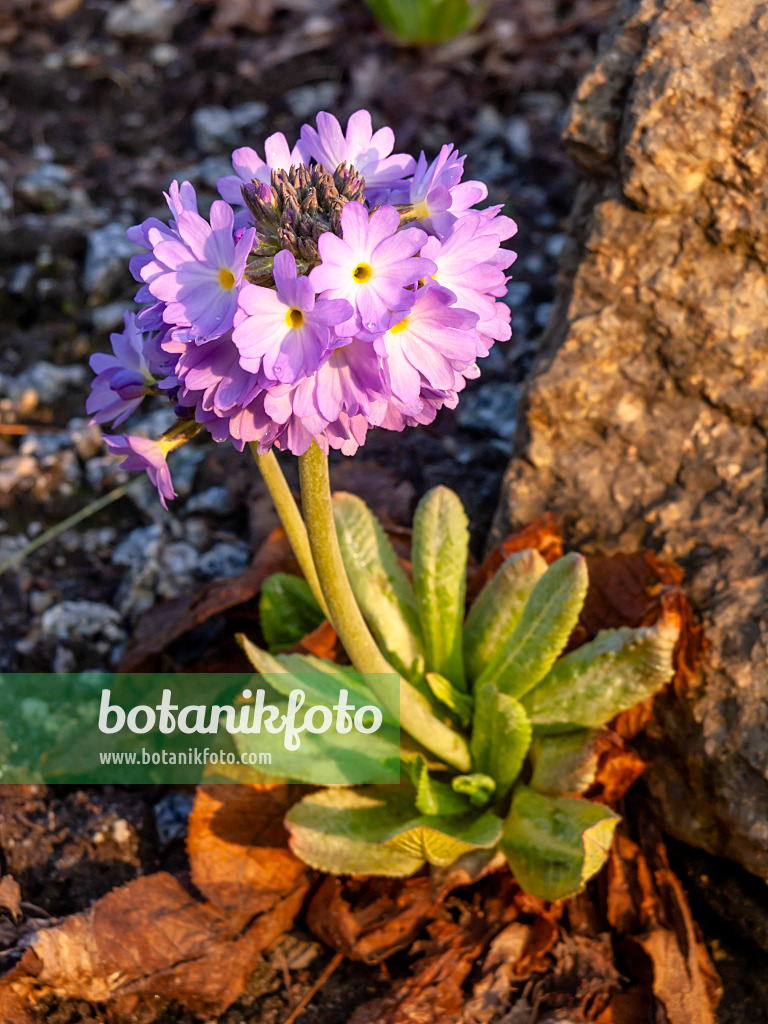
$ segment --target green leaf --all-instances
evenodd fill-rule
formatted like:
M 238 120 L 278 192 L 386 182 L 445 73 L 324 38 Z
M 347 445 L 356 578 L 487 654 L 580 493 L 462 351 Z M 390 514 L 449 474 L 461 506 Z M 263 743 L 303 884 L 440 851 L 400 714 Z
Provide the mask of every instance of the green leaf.
M 415 802 L 417 810 L 422 814 L 433 816 L 453 816 L 465 814 L 471 810 L 470 802 L 463 796 L 454 790 L 450 784 L 432 778 L 425 763 L 422 768 L 416 786 L 417 790 Z
M 390 877 L 403 877 L 412 874 L 424 865 L 425 857 L 384 844 L 394 832 L 414 816 L 413 790 L 393 787 L 367 787 L 363 789 L 337 788 L 320 790 L 304 798 L 288 812 L 284 822 L 290 834 L 290 846 L 295 855 L 314 869 L 334 874 L 375 875 Z
M 372 704 L 383 713 L 382 725 L 375 733 L 361 733 L 354 729 L 345 734 L 337 732 L 335 728 L 319 734 L 301 731 L 299 750 L 285 749 L 284 732 L 271 733 L 266 727 L 255 733 L 235 733 L 232 738 L 240 754 L 270 755 L 269 773 L 295 781 L 331 785 L 392 780 L 398 777 L 400 764 L 399 755 L 400 732 L 398 723 L 391 717 L 366 682 L 366 677 L 349 668 L 310 656 L 298 655 L 270 655 L 240 635 L 239 641 L 250 661 L 260 672 L 260 685 L 267 691 L 265 701 L 277 705 L 285 714 L 290 694 L 300 688 L 306 696 L 305 707 L 320 705 L 334 711 L 342 689 L 347 691 L 347 703 L 357 708 Z M 392 673 L 392 686 L 398 686 L 397 677 Z
M 424 673 L 424 657 L 422 635 L 414 592 L 385 533 L 373 514 L 361 499 L 351 494 L 340 492 L 333 496 L 333 510 L 343 560 L 355 598 L 388 661 L 412 682 Z
M 307 582 L 296 576 L 283 573 L 278 573 L 269 577 L 262 586 L 259 604 L 260 621 L 263 634 L 271 651 L 278 651 L 297 643 L 304 636 L 318 627 L 325 617 Z
M 414 518 L 412 555 L 415 591 L 424 638 L 427 670 L 445 676 L 456 689 L 466 690 L 463 660 L 461 626 L 464 615 L 466 587 L 466 570 L 469 542 L 468 521 L 459 497 L 446 487 L 439 486 L 427 493 L 418 505 Z
M 502 693 L 518 698 L 530 690 L 546 675 L 565 646 L 577 621 L 586 596 L 588 581 L 586 562 L 579 554 L 571 553 L 553 562 L 537 582 L 524 609 L 516 628 L 495 660 L 487 666 L 475 684 L 480 687 L 487 683 L 494 683 Z
M 454 817 L 423 815 L 400 826 L 386 842 L 387 846 L 414 857 L 422 857 L 430 863 L 439 866 L 451 864 L 459 857 L 474 850 L 492 848 L 499 842 L 502 831 L 502 821 L 489 810 L 479 815 L 466 815 Z
M 652 626 L 634 629 L 624 628 L 600 632 L 595 639 L 567 655 L 555 664 L 551 671 L 522 701 L 533 724 L 562 730 L 577 725 L 596 728 L 611 720 L 614 716 L 651 696 L 671 679 L 674 671 L 673 652 L 679 633 L 679 618 L 674 612 Z
M 467 675 L 470 681 L 476 680 L 487 666 L 496 660 L 517 626 L 525 606 L 537 581 L 546 572 L 547 563 L 537 551 L 529 549 L 512 554 L 483 588 L 470 610 L 463 628 L 464 652 Z
M 547 797 L 521 784 L 516 788 L 510 813 L 504 824 L 501 848 L 517 881 L 527 893 L 550 901 L 563 899 L 582 890 L 588 880 L 600 870 L 608 855 L 614 829 L 620 818 L 607 807 L 584 800 Z
M 480 773 L 472 773 L 470 774 L 454 776 L 451 781 L 452 789 L 456 792 L 466 795 L 469 799 L 473 806 L 480 807 L 486 806 L 494 795 L 496 788 L 496 781 L 488 775 Z
M 434 44 L 446 41 L 478 24 L 488 8 L 487 0 L 367 0 L 368 4 L 376 17 L 400 42 L 411 44 Z
M 428 672 L 426 676 L 426 680 L 434 696 L 453 713 L 463 727 L 467 727 L 471 720 L 474 703 L 471 696 L 454 688 L 449 681 L 438 673 Z
M 473 770 L 490 776 L 496 783 L 495 799 L 501 800 L 509 791 L 519 774 L 531 740 L 531 728 L 522 705 L 514 699 L 502 693 L 492 684 L 486 684 L 477 690 L 470 745 Z
M 542 736 L 535 739 L 529 752 L 532 765 L 531 788 L 551 796 L 579 795 L 587 790 L 594 780 L 598 766 L 599 756 L 595 742 L 599 731 L 581 729 L 575 731 L 553 736 Z

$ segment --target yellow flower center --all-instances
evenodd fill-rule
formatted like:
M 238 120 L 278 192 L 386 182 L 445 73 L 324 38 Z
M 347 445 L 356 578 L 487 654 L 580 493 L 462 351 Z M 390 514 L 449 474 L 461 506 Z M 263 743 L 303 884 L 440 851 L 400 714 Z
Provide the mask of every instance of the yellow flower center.
M 299 308 L 290 308 L 286 314 L 286 324 L 292 328 L 298 328 L 302 326 L 304 322 L 304 314 Z
M 219 282 L 222 288 L 229 290 L 235 287 L 236 283 L 235 277 L 231 270 L 227 268 L 223 268 L 219 271 L 218 278 Z
M 395 334 L 399 333 L 405 330 L 408 324 L 409 317 L 408 319 L 407 315 L 404 319 L 390 327 L 389 330 L 390 333 Z
M 356 266 L 353 271 L 353 277 L 357 283 L 361 284 L 369 281 L 373 276 L 374 270 L 369 264 L 361 263 Z

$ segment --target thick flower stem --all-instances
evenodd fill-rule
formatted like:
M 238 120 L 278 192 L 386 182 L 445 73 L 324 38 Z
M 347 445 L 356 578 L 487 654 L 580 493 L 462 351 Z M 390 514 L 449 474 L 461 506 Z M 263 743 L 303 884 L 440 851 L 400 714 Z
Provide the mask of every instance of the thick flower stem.
M 303 574 L 324 614 L 330 621 L 330 614 L 318 578 L 313 559 L 305 524 L 275 455 L 271 450 L 264 455 L 259 455 L 256 443 L 251 443 L 250 448 L 269 492 L 281 522 Z
M 332 507 L 327 458 L 314 441 L 310 448 L 299 460 L 302 503 L 313 561 L 330 614 L 330 619 L 353 665 L 360 673 L 391 673 L 395 671 L 380 651 L 363 618 L 356 601 L 345 570 L 337 537 Z M 465 739 L 434 716 L 426 699 L 411 684 L 401 677 L 399 707 L 388 707 L 392 713 L 398 713 L 404 729 L 424 747 L 445 762 L 464 772 L 470 770 L 470 755 Z M 377 694 L 386 705 L 385 694 Z M 376 687 L 371 679 L 371 688 L 376 692 Z

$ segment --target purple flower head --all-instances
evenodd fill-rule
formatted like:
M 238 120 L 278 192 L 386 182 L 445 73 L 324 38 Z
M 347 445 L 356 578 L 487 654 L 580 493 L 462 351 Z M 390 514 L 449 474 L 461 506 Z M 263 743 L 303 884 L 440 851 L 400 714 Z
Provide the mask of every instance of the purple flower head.
M 420 155 L 410 187 L 408 201 L 420 223 L 431 232 L 441 237 L 448 232 L 456 217 L 487 197 L 487 187 L 480 181 L 461 182 L 465 157 L 460 157 L 452 145 L 444 145 L 438 156 L 428 165 L 423 151 Z
M 370 213 L 361 202 L 349 202 L 341 213 L 343 240 L 330 232 L 321 235 L 318 244 L 322 264 L 310 271 L 309 278 L 316 290 L 336 299 L 345 299 L 353 305 L 356 315 L 338 328 L 339 333 L 355 333 L 361 328 L 369 332 L 380 332 L 391 309 L 409 309 L 414 295 L 406 289 L 421 278 L 432 275 L 436 267 L 430 260 L 415 256 L 428 236 L 418 228 L 399 229 L 401 216 L 393 207 L 383 206 Z
M 115 425 L 120 424 L 138 407 L 154 381 L 144 353 L 146 338 L 137 325 L 135 314 L 126 313 L 124 317 L 124 331 L 110 335 L 113 354 L 97 353 L 90 357 L 90 366 L 97 375 L 91 385 L 92 389 L 86 403 L 86 411 L 93 416 L 93 423 L 103 423 L 113 420 Z
M 261 371 L 270 381 L 290 384 L 314 372 L 328 353 L 339 343 L 334 326 L 350 319 L 353 311 L 350 303 L 342 298 L 316 300 L 316 292 L 310 278 L 297 275 L 295 257 L 283 249 L 274 258 L 274 278 L 277 291 L 246 283 L 240 291 L 240 308 L 247 316 L 236 325 L 232 338 L 240 353 L 240 365 L 252 374 Z
M 298 142 L 291 151 L 284 135 L 278 132 L 270 136 L 265 143 L 265 160 L 261 159 L 254 149 L 243 146 L 232 153 L 232 162 L 235 173 L 218 179 L 217 188 L 222 199 L 234 207 L 243 207 L 242 186 L 257 181 L 269 184 L 273 170 L 288 170 L 293 166 L 308 163 L 309 158 L 302 142 Z M 250 224 L 248 211 L 243 208 L 238 211 L 235 218 L 235 227 L 239 228 Z
M 145 470 L 154 486 L 156 486 L 163 507 L 167 509 L 167 500 L 175 498 L 176 496 L 166 458 L 171 446 L 168 442 L 152 440 L 148 438 L 129 435 L 103 435 L 103 439 L 113 454 L 127 456 L 120 467 L 129 470 Z
M 373 344 L 376 350 L 385 357 L 392 395 L 401 402 L 410 404 L 417 403 L 423 386 L 437 390 L 455 390 L 457 375 L 474 364 L 476 356 L 476 343 L 473 330 L 477 322 L 477 314 L 451 306 L 453 295 L 438 286 L 430 285 L 420 290 L 410 311 L 403 317 L 402 312 L 390 314 L 390 324 L 385 334 Z
M 371 115 L 367 110 L 361 109 L 350 116 L 345 135 L 337 119 L 327 112 L 319 112 L 316 118 L 317 130 L 308 125 L 302 126 L 301 139 L 310 157 L 324 166 L 326 170 L 333 171 L 342 163 L 353 166 L 358 174 L 365 179 L 367 199 L 374 205 L 386 200 L 385 192 L 402 185 L 402 179 L 414 172 L 415 160 L 406 154 L 391 155 L 395 139 L 393 131 L 386 126 L 373 133 Z
M 153 247 L 153 260 L 141 270 L 153 296 L 165 303 L 163 318 L 165 323 L 192 329 L 198 344 L 220 336 L 232 328 L 237 307 L 238 290 L 255 235 L 255 229 L 246 229 L 236 244 L 233 235 L 234 214 L 230 206 L 222 201 L 215 201 L 211 207 L 210 224 L 194 211 L 184 208 L 177 217 L 179 240 L 169 240 L 164 232 L 150 227 L 148 238 Z

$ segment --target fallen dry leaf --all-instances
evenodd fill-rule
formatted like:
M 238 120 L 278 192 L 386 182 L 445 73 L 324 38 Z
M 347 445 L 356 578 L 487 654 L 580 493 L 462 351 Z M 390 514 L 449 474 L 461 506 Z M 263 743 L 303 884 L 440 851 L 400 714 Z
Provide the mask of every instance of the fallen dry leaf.
M 45 995 L 97 1003 L 109 1002 L 117 1012 L 133 1011 L 142 1001 L 156 1007 L 158 1001 L 178 1001 L 194 1012 L 215 1015 L 224 1011 L 242 993 L 260 953 L 290 927 L 302 905 L 307 885 L 301 885 L 253 921 L 243 914 L 222 915 L 213 905 L 200 901 L 179 879 L 165 872 L 137 879 L 113 891 L 85 911 L 65 919 L 61 924 L 38 931 L 16 966 L 0 980 L 0 1000 L 23 999 L 32 1005 Z
M 252 915 L 271 909 L 281 898 L 307 882 L 307 868 L 289 850 L 283 820 L 286 813 L 305 791 L 302 787 L 282 785 L 209 785 L 198 787 L 189 823 L 187 846 L 193 882 L 202 894 L 222 913 Z
M 21 917 L 21 890 L 17 881 L 10 875 L 5 875 L 0 880 L 0 910 L 4 909 L 9 912 L 12 918 L 16 921 Z
M 515 967 L 531 939 L 532 929 L 530 925 L 515 921 L 500 932 L 493 940 L 482 967 L 482 976 L 475 985 L 470 999 L 465 1003 L 461 1018 L 462 1024 L 485 1024 L 505 1011 L 509 1007 L 511 989 L 520 979 L 515 973 Z
M 378 963 L 396 951 L 408 947 L 443 901 L 434 897 L 428 875 L 422 874 L 408 879 L 388 879 L 380 878 L 360 879 L 326 876 L 308 907 L 306 923 L 315 935 L 332 948 L 348 957 L 370 963 Z

